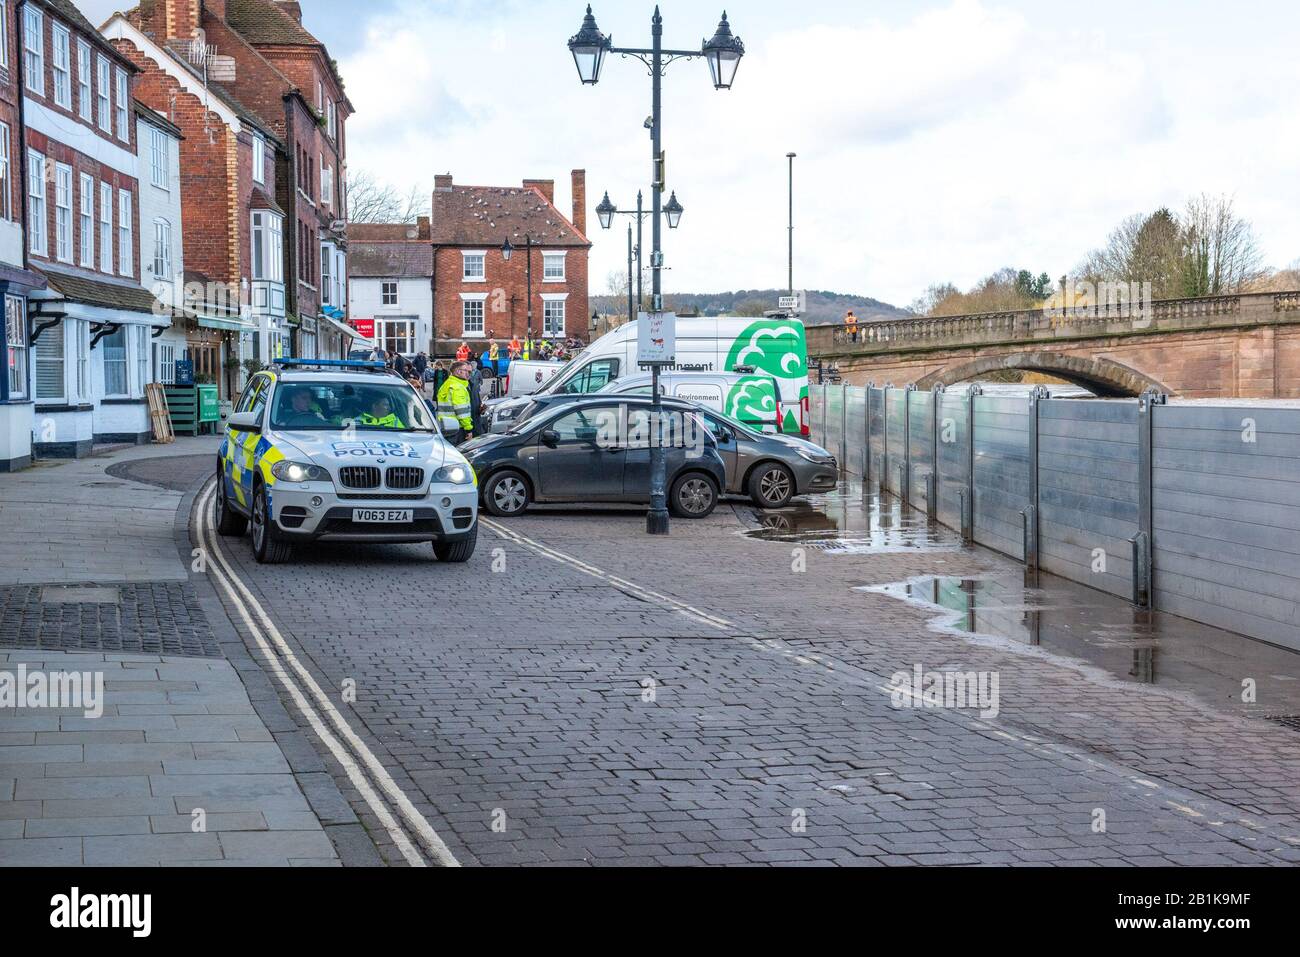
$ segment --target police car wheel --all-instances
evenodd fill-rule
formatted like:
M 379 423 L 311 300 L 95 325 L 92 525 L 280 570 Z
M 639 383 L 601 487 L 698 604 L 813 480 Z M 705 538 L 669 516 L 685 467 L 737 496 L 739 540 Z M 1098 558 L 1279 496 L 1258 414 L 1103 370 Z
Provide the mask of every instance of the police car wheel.
M 749 490 L 751 499 L 761 508 L 770 509 L 780 508 L 786 505 L 794 494 L 795 483 L 790 470 L 783 465 L 776 463 L 769 463 L 754 471 L 749 480 Z
M 528 507 L 530 497 L 526 480 L 518 472 L 508 471 L 499 474 L 490 479 L 483 492 L 484 507 L 494 516 L 508 517 L 522 514 Z
M 233 510 L 226 496 L 224 475 L 218 474 L 217 478 L 216 501 L 217 533 L 224 536 L 241 536 L 247 529 L 248 520 Z
M 468 539 L 453 543 L 433 542 L 433 550 L 436 558 L 441 562 L 454 563 L 460 563 L 468 561 L 474 553 L 477 541 L 478 526 L 476 522 Z
M 673 483 L 669 497 L 669 508 L 676 515 L 683 518 L 698 519 L 706 517 L 714 511 L 718 498 L 717 487 L 713 479 L 703 473 L 693 472 L 678 477 Z
M 274 533 L 269 524 L 267 499 L 264 486 L 258 485 L 255 491 L 251 522 L 253 555 L 259 564 L 276 564 L 286 562 L 291 552 L 291 546 L 287 543 L 275 540 Z

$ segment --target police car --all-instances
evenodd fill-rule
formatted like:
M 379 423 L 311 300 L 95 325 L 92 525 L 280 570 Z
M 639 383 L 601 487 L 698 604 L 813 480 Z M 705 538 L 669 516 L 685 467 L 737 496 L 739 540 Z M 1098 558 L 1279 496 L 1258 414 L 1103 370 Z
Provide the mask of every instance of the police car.
M 217 524 L 221 535 L 241 535 L 250 525 L 253 554 L 261 564 L 287 561 L 294 545 L 315 542 L 407 543 L 431 541 L 437 560 L 463 563 L 473 555 L 477 538 L 478 492 L 474 472 L 456 448 L 444 440 L 424 399 L 408 383 L 379 363 L 347 360 L 277 360 L 273 368 L 254 374 L 229 419 L 217 462 Z

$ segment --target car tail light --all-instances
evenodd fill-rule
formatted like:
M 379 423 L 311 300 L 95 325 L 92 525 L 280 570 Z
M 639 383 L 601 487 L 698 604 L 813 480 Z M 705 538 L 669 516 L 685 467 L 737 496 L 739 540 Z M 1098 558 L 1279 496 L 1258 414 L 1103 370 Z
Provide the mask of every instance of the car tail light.
M 811 431 L 809 422 L 810 418 L 810 412 L 809 397 L 805 394 L 800 401 L 801 413 L 800 435 L 805 436 L 809 436 Z

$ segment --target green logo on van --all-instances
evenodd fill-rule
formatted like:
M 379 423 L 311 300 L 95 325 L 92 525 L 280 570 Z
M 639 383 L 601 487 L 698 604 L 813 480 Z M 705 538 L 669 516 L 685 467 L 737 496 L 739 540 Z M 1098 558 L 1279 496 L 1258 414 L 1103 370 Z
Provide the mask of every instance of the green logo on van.
M 807 376 L 805 332 L 802 323 L 779 320 L 759 320 L 748 326 L 735 341 L 727 358 L 726 371 L 732 371 L 738 366 L 750 366 L 771 376 L 783 379 L 801 379 Z
M 773 379 L 765 375 L 751 375 L 740 378 L 729 391 L 724 406 L 725 415 L 742 422 L 756 424 L 774 424 L 777 416 L 778 400 Z

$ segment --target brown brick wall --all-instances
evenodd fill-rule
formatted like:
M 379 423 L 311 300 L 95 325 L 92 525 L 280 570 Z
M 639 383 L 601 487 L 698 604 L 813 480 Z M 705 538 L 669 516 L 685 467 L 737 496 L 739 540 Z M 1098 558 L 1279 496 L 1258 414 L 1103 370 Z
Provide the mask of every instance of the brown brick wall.
M 461 293 L 488 293 L 485 309 L 485 335 L 506 342 L 514 335 L 524 338 L 527 330 L 527 260 L 524 247 L 517 245 L 508 264 L 497 247 L 436 247 L 435 252 L 434 326 L 439 352 L 454 351 L 463 336 Z M 588 248 L 566 246 L 566 281 L 562 283 L 543 283 L 543 247 L 533 246 L 533 335 L 541 337 L 543 324 L 543 293 L 567 292 L 565 324 L 565 336 L 587 339 L 589 335 Z M 467 249 L 486 248 L 486 283 L 463 283 L 462 248 Z
M 22 178 L 18 134 L 19 74 L 11 65 L 20 63 L 17 39 L 19 31 L 11 28 L 7 34 L 7 59 L 12 68 L 0 75 L 0 123 L 4 123 L 9 130 L 11 164 L 8 191 L 10 218 L 16 221 L 22 218 L 22 208 L 19 184 Z M 5 22 L 13 25 L 16 5 L 15 0 L 0 0 L 5 10 Z M 0 213 L 6 207 L 0 202 Z

